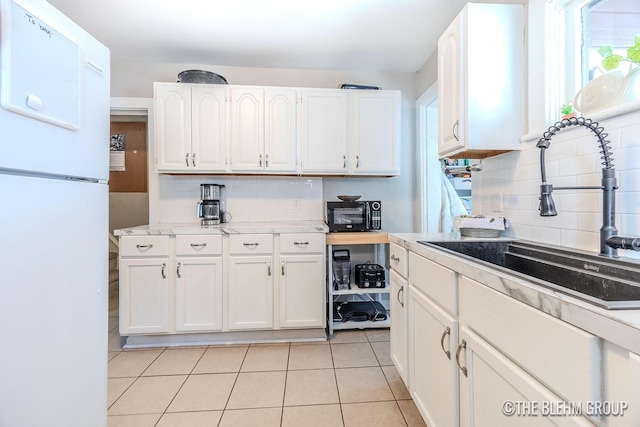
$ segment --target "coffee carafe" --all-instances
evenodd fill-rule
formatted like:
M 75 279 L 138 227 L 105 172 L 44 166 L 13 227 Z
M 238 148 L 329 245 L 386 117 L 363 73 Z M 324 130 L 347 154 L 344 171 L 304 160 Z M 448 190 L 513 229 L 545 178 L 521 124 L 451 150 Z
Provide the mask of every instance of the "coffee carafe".
M 201 184 L 201 188 L 200 192 L 202 201 L 198 202 L 197 205 L 196 216 L 201 219 L 201 225 L 204 227 L 217 225 L 225 221 L 226 195 L 225 186 L 217 184 Z

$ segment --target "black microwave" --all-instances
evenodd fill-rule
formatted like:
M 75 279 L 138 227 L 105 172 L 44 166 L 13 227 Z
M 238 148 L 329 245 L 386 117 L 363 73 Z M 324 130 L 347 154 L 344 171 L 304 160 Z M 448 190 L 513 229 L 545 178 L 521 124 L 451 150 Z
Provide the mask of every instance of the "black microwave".
M 330 232 L 351 231 L 366 231 L 381 230 L 381 201 L 346 201 L 344 202 L 330 201 L 326 203 L 326 220 Z

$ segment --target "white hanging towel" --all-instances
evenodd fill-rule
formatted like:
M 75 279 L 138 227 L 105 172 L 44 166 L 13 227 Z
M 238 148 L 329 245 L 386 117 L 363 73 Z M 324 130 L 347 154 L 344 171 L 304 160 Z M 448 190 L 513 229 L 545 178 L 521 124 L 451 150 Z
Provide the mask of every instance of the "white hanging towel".
M 454 219 L 459 216 L 468 215 L 469 213 L 464 206 L 459 196 L 450 182 L 442 170 L 441 171 L 441 206 L 440 227 L 441 231 L 446 233 L 454 231 Z

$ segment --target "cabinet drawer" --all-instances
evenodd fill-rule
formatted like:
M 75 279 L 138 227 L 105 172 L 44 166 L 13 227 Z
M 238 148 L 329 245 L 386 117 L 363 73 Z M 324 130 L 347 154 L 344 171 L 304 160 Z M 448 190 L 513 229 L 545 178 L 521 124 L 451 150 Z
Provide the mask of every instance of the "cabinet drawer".
M 180 256 L 185 255 L 217 255 L 222 253 L 222 235 L 176 235 L 176 255 Z
M 399 245 L 394 243 L 390 243 L 390 248 L 389 263 L 390 267 L 406 279 L 408 276 L 408 250 Z
M 169 256 L 169 236 L 120 236 L 119 246 L 120 256 L 126 257 L 129 256 Z
M 598 401 L 602 399 L 601 392 L 601 359 L 598 338 L 584 331 L 462 275 L 460 279 L 460 319 L 497 349 L 564 399 L 576 402 Z
M 457 280 L 455 272 L 412 252 L 409 255 L 409 280 L 410 284 L 438 303 L 452 314 L 457 314 Z
M 280 234 L 280 252 L 285 253 L 322 253 L 324 244 L 323 233 L 293 233 L 291 234 Z
M 273 234 L 233 234 L 229 236 L 230 254 L 269 254 L 273 253 Z

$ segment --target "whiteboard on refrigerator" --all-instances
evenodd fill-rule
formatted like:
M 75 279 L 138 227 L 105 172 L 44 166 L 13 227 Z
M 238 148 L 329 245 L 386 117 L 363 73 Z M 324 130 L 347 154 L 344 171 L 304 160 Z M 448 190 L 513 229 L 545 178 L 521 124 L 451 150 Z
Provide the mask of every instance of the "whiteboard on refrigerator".
M 1 106 L 8 110 L 72 130 L 78 130 L 80 126 L 80 92 L 81 88 L 80 73 L 80 46 L 48 22 L 46 16 L 40 16 L 26 9 L 15 0 L 3 0 L 0 27 L 0 64 L 1 68 L 0 95 Z

